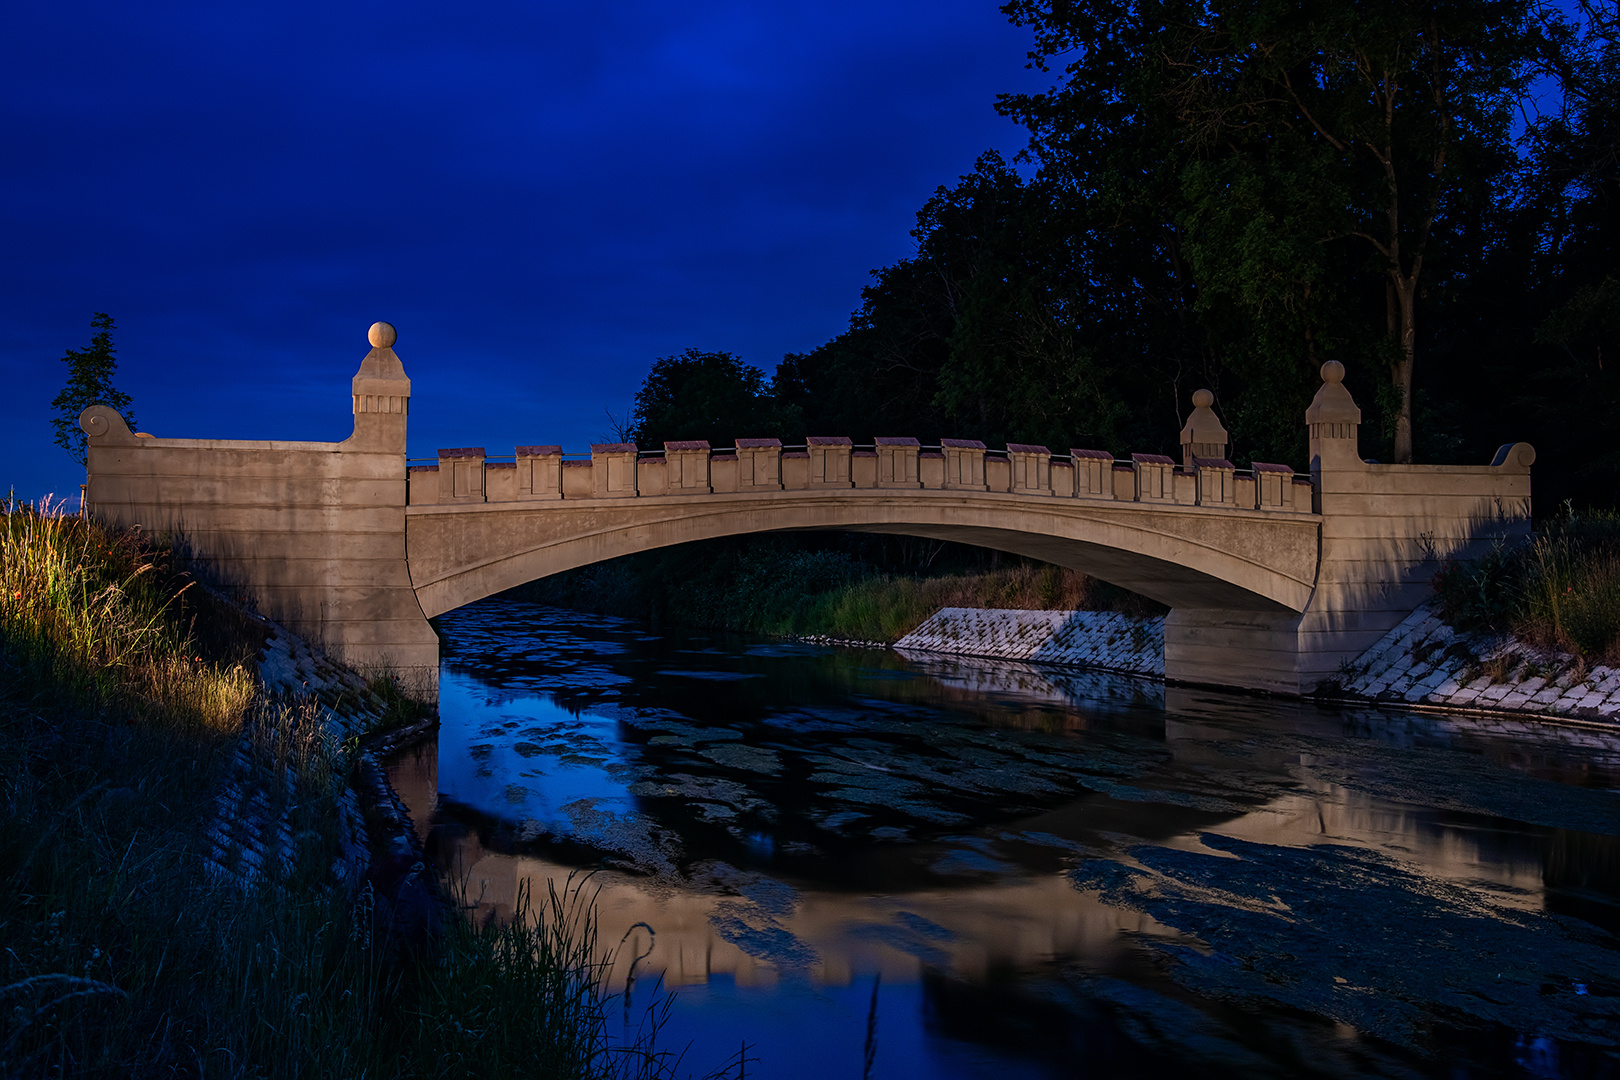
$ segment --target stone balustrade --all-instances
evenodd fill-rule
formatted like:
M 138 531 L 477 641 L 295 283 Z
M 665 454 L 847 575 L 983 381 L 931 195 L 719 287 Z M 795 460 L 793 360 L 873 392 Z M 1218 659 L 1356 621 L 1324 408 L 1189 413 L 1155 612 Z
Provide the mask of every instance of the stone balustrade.
M 910 437 L 882 437 L 870 446 L 857 446 L 847 437 L 815 437 L 800 446 L 785 446 L 777 439 L 738 439 L 736 447 L 715 449 L 702 440 L 666 442 L 661 451 L 643 450 L 631 443 L 592 445 L 589 457 L 564 455 L 558 446 L 517 447 L 514 462 L 489 460 L 483 448 L 441 449 L 437 464 L 409 467 L 410 505 L 743 494 L 834 489 L 976 491 L 1045 498 L 1098 500 L 1298 513 L 1312 513 L 1311 481 L 1286 466 L 1256 462 L 1252 469 L 1239 470 L 1225 457 L 1190 456 L 1188 465 L 1178 465 L 1167 455 L 1135 454 L 1122 461 L 1101 450 L 1073 449 L 1061 456 L 1040 445 L 1011 443 L 1001 452 L 975 440 L 946 439 L 929 447 Z

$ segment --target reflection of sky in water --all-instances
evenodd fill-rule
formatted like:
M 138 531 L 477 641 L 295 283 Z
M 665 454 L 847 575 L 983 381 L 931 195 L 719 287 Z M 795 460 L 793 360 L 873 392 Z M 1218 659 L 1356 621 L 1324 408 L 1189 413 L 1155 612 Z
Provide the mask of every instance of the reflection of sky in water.
M 1270 1044 L 1303 1046 L 1321 1075 L 1380 1075 L 1411 1063 L 1343 1035 L 1339 1023 L 1412 1047 L 1458 1020 L 1556 1050 L 1620 1023 L 1613 929 L 1620 928 L 1616 737 L 1230 695 L 1014 664 L 837 652 L 800 644 L 657 637 L 627 625 L 501 602 L 445 618 L 454 660 L 443 673 L 437 789 L 445 796 L 439 862 L 472 868 L 475 890 L 499 909 L 518 886 L 597 866 L 604 946 L 646 921 L 658 929 L 639 976 L 683 988 L 675 1029 L 713 1066 L 748 1039 L 776 1076 L 858 1075 L 872 977 L 881 971 L 879 1076 L 1042 1075 L 1050 1063 L 1090 1060 L 1098 1044 L 1133 1050 L 1110 1067 L 1215 1059 L 1242 1075 L 1294 1075 Z M 1475 1052 L 1495 1061 L 1516 1053 L 1506 1043 Z M 795 1051 L 813 1043 L 826 1061 Z
M 503 698 L 493 703 L 486 687 L 467 675 L 445 671 L 440 682 L 440 722 L 460 737 L 441 741 L 439 788 L 445 796 L 493 817 L 519 820 L 529 834 L 567 835 L 573 831 L 572 819 L 563 809 L 583 800 L 600 809 L 628 812 L 634 804 L 623 776 L 631 751 L 618 740 L 616 721 L 588 712 L 575 714 L 545 697 Z

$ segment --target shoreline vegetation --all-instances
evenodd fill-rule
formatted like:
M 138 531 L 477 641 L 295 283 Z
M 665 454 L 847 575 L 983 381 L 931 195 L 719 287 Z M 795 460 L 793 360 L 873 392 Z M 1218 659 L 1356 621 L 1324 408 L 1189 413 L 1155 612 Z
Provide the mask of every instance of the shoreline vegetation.
M 840 534 L 771 535 L 765 534 L 667 548 L 628 556 L 562 573 L 510 590 L 507 595 L 544 604 L 675 627 L 893 644 L 944 607 L 1111 611 L 1143 618 L 1163 614 L 1169 609 L 1146 598 L 1072 570 L 956 544 Z
M 1513 545 L 1497 543 L 1479 560 L 1445 563 L 1434 578 L 1439 610 L 1446 622 L 1461 632 L 1511 635 L 1529 644 L 1567 652 L 1583 664 L 1620 665 L 1620 512 L 1599 510 L 1576 512 L 1567 503 L 1559 516 L 1543 524 L 1529 542 Z
M 264 635 L 254 621 L 193 580 L 166 544 L 136 532 L 111 532 L 87 518 L 12 502 L 6 504 L 0 549 L 0 942 L 0 1076 L 433 1077 L 441 1076 L 662 1077 L 683 1071 L 680 1056 L 654 1046 L 662 1013 L 647 1012 L 638 1030 L 616 1032 L 603 983 L 612 955 L 599 947 L 589 878 L 526 901 L 510 924 L 476 923 L 451 910 L 435 938 L 400 945 L 367 878 L 339 875 L 336 802 L 352 780 L 357 750 L 325 739 L 312 702 L 266 695 L 255 674 Z M 294 856 L 245 880 L 210 869 L 207 833 L 230 771 L 245 752 L 293 802 Z

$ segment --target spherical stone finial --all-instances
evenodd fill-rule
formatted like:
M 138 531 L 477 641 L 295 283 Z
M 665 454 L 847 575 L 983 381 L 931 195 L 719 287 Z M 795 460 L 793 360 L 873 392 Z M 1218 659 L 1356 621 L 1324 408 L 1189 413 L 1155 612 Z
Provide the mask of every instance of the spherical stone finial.
M 1320 370 L 1320 376 L 1326 383 L 1341 383 L 1345 375 L 1345 367 L 1340 361 L 1330 360 L 1324 363 Z
M 370 343 L 375 349 L 391 348 L 397 339 L 397 332 L 392 324 L 382 321 L 378 321 L 369 328 L 368 337 Z
M 1197 408 L 1206 408 L 1212 406 L 1214 401 L 1214 395 L 1209 389 L 1199 389 L 1194 392 L 1192 396 L 1192 403 Z

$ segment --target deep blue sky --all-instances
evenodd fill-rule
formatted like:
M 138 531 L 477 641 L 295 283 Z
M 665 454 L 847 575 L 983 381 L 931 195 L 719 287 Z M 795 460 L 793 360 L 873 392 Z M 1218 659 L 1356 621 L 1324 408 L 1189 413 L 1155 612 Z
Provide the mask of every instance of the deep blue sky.
M 774 8 L 752 3 L 229 4 L 94 4 L 69 1 L 13 7 L 0 46 L 0 445 L 18 495 L 76 492 L 83 472 L 51 439 L 49 403 L 64 379 L 63 350 L 88 344 L 93 311 L 114 315 L 121 379 L 142 428 L 164 436 L 341 440 L 351 429 L 348 381 L 366 351 L 365 330 L 377 318 L 394 321 L 412 389 L 411 454 L 430 457 L 440 446 L 485 445 L 493 454 L 544 441 L 579 449 L 607 433 L 606 408 L 622 414 L 653 359 L 691 347 L 730 350 L 769 372 L 786 352 L 808 350 L 842 331 L 871 270 L 911 254 L 915 212 L 938 185 L 953 183 L 985 148 L 1015 153 L 1025 134 L 993 111 L 995 93 L 1039 86 L 1044 77 L 1023 67 L 1029 35 L 1005 23 L 994 0 L 830 0 Z

